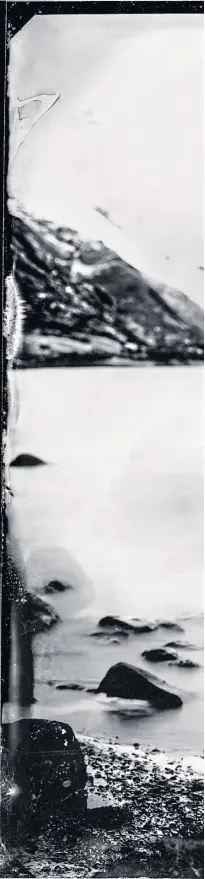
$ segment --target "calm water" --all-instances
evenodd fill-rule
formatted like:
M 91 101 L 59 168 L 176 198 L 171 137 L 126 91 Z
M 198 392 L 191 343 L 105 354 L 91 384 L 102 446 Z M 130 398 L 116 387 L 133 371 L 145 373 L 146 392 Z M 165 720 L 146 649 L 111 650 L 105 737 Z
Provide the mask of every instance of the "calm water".
M 122 659 L 142 665 L 141 651 L 155 642 L 161 645 L 170 639 L 169 633 L 161 632 L 119 645 L 106 646 L 89 637 L 101 613 L 119 613 L 136 616 L 176 618 L 184 616 L 185 639 L 195 644 L 194 658 L 203 663 L 202 577 L 203 549 L 202 368 L 146 368 L 30 370 L 17 374 L 21 403 L 20 418 L 15 440 L 14 454 L 28 452 L 43 458 L 50 466 L 38 469 L 12 470 L 12 484 L 15 489 L 19 531 L 23 545 L 31 588 L 51 578 L 62 577 L 73 587 L 73 591 L 53 599 L 64 623 L 53 632 L 36 640 L 36 695 L 39 701 L 34 708 L 35 713 L 67 719 L 78 731 L 107 736 L 118 735 L 122 741 L 139 741 L 165 748 L 198 753 L 202 747 L 203 714 L 203 669 L 190 671 L 156 666 L 151 669 L 186 692 L 183 710 L 145 717 L 120 715 L 86 693 L 59 692 L 46 684 L 48 680 L 78 682 L 88 687 L 100 680 L 111 664 Z

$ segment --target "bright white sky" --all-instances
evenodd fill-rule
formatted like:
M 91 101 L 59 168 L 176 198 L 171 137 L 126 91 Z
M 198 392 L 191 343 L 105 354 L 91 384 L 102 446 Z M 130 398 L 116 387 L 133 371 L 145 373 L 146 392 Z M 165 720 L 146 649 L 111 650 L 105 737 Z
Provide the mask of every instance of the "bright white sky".
M 19 100 L 43 93 L 60 93 L 61 99 L 31 130 L 13 162 L 9 183 L 9 193 L 18 199 L 25 209 L 42 217 L 79 228 L 85 236 L 98 237 L 147 274 L 181 289 L 202 305 L 204 273 L 199 269 L 203 262 L 203 16 L 178 16 L 139 15 L 37 16 L 12 40 L 11 63 L 11 83 Z M 95 212 L 96 206 L 106 210 L 116 227 Z

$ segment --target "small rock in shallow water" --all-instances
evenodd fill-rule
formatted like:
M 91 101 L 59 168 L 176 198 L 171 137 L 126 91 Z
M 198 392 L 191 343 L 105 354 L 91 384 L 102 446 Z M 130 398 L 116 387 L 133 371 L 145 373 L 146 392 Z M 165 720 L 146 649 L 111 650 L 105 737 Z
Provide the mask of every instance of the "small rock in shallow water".
M 158 622 L 158 626 L 163 628 L 177 631 L 184 632 L 184 630 L 182 626 L 175 622 L 163 620 Z
M 67 683 L 69 684 L 63 683 L 65 684 L 57 684 L 56 687 L 57 690 L 65 690 L 80 691 L 84 690 L 84 687 L 82 685 L 75 683 Z
M 169 665 L 173 665 L 181 668 L 185 668 L 190 669 L 199 668 L 200 666 L 199 664 L 191 660 L 187 659 L 181 659 L 176 662 L 170 662 Z
M 22 454 L 18 456 L 10 463 L 10 467 L 29 467 L 46 465 L 46 462 L 39 458 L 29 454 Z
M 145 650 L 142 652 L 142 656 L 149 661 L 158 663 L 159 662 L 167 662 L 170 660 L 177 660 L 178 656 L 176 652 L 172 652 L 167 650 L 163 648 L 157 648 L 155 649 Z

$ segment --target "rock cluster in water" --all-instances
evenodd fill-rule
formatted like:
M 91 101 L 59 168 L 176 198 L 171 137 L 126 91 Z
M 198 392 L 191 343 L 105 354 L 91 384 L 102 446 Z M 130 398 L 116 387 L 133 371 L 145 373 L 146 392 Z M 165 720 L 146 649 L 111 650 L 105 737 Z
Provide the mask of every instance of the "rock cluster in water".
M 152 622 L 145 621 L 135 618 L 131 618 L 130 620 L 124 619 L 118 616 L 108 615 L 99 620 L 97 629 L 91 633 L 91 637 L 109 644 L 120 644 L 122 640 L 144 634 L 150 634 L 161 629 L 169 629 L 178 632 L 184 632 L 183 628 L 178 622 L 170 620 L 164 620 Z M 181 658 L 178 653 L 179 649 L 195 650 L 196 646 L 184 641 L 177 640 L 168 642 L 160 646 L 152 647 L 143 651 L 141 655 L 147 661 L 151 663 L 167 663 L 176 667 L 189 669 L 200 668 L 199 664 L 189 658 Z
M 128 634 L 132 633 L 137 634 L 143 634 L 151 632 L 156 628 L 155 624 L 150 623 L 146 622 L 140 620 L 132 621 L 125 620 L 117 616 L 111 616 L 102 617 L 99 621 L 99 627 L 104 630 L 105 629 L 112 630 L 113 633 L 124 634 L 126 633 Z
M 91 637 L 98 639 L 115 639 L 128 638 L 128 636 L 133 635 L 149 634 L 161 628 L 169 628 L 174 630 L 184 632 L 183 628 L 177 623 L 173 621 L 160 621 L 152 622 L 133 618 L 130 620 L 124 619 L 118 616 L 108 615 L 100 619 L 98 623 L 98 627 L 95 631 L 91 633 Z M 153 661 L 157 661 L 157 659 L 153 659 Z M 171 656 L 167 658 L 174 658 Z
M 40 221 L 20 212 L 13 219 L 13 248 L 16 277 L 23 302 L 25 316 L 23 348 L 16 365 L 22 366 L 61 365 L 89 365 L 105 363 L 150 362 L 158 364 L 187 363 L 203 359 L 203 311 L 183 294 L 162 285 L 150 282 L 138 271 L 127 264 L 100 242 L 83 242 L 77 232 L 68 228 L 57 227 L 53 223 Z

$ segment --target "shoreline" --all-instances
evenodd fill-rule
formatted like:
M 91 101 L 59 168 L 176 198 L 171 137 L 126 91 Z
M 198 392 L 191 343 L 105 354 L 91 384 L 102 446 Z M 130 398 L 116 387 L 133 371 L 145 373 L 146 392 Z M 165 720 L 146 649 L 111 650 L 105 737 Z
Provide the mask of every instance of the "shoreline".
M 131 758 L 137 754 L 137 758 L 138 762 L 143 764 L 146 760 L 150 760 L 150 765 L 152 764 L 162 770 L 166 770 L 166 767 L 172 764 L 180 768 L 182 776 L 186 776 L 186 772 L 189 770 L 196 776 L 200 778 L 203 774 L 204 770 L 204 757 L 203 753 L 186 755 L 173 750 L 165 751 L 156 747 L 149 746 L 145 747 L 137 743 L 135 745 L 115 742 L 109 739 L 105 740 L 99 737 L 84 735 L 76 732 L 77 738 L 79 742 L 85 749 L 91 747 L 97 752 L 108 753 L 114 747 L 116 752 L 119 757 Z
M 172 368 L 195 367 L 201 367 L 204 361 L 204 357 L 186 361 L 182 359 L 181 361 L 174 359 L 167 362 L 165 358 L 161 361 L 148 359 L 146 360 L 141 359 L 131 360 L 111 358 L 104 360 L 88 360 L 87 362 L 82 358 L 77 358 L 76 360 L 72 357 L 67 362 L 62 359 L 61 362 L 53 360 L 49 362 L 34 361 L 30 360 L 24 361 L 22 360 L 15 364 L 14 369 L 17 370 L 28 370 L 38 369 L 43 370 L 72 368 L 77 369 L 90 369 L 92 368 L 105 369 L 110 367 L 115 368 L 146 368 L 146 369 L 155 367 L 159 369 L 168 366 Z
M 170 877 L 170 879 L 203 879 L 203 782 L 202 767 L 185 764 L 183 759 L 171 760 L 168 755 L 135 746 L 130 748 L 78 735 L 87 767 L 87 811 L 72 824 L 72 815 L 64 814 L 55 802 L 47 823 L 33 839 L 33 848 L 28 846 L 12 849 L 7 864 L 8 873 L 1 868 L 0 876 L 39 876 L 43 879 L 53 874 L 66 876 L 66 879 L 82 879 L 102 877 L 106 879 L 129 877 L 146 879 Z
M 185 632 L 182 638 L 182 648 L 177 647 L 180 657 L 189 657 L 201 666 L 188 670 L 163 662 L 152 664 L 143 656 L 144 649 L 151 647 L 160 648 L 167 643 L 168 633 L 163 628 L 147 634 L 130 634 L 125 638 L 102 637 L 91 637 L 99 632 L 98 625 L 99 615 L 80 613 L 72 622 L 65 618 L 69 611 L 69 599 L 63 597 L 52 599 L 52 605 L 64 621 L 55 628 L 55 645 L 51 633 L 38 635 L 35 645 L 36 669 L 36 682 L 35 695 L 38 701 L 33 707 L 34 715 L 72 723 L 77 735 L 101 741 L 103 748 L 110 739 L 129 752 L 136 740 L 140 743 L 141 750 L 150 751 L 157 748 L 165 754 L 171 752 L 173 760 L 184 754 L 184 764 L 194 755 L 198 758 L 203 752 L 203 720 L 202 716 L 203 658 L 203 642 L 201 613 L 186 621 Z M 181 695 L 183 705 L 181 709 L 160 712 L 150 707 L 147 701 L 138 702 L 134 699 L 112 698 L 97 691 L 100 683 L 110 667 L 124 661 L 156 676 L 159 681 L 164 681 Z M 183 638 L 187 639 L 187 645 L 183 649 Z

